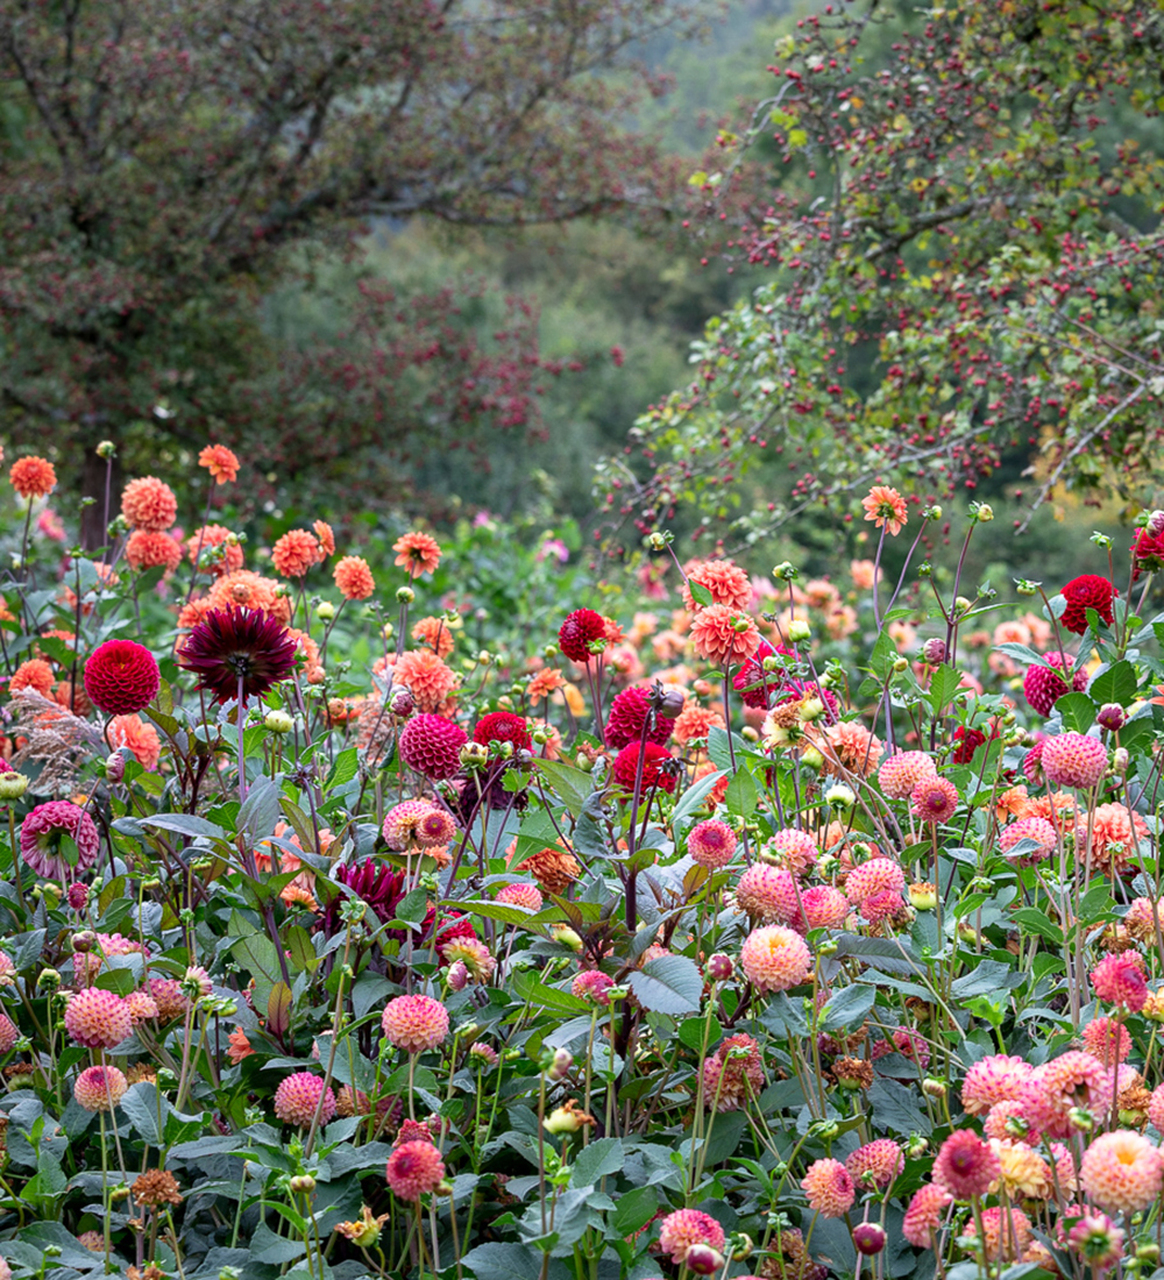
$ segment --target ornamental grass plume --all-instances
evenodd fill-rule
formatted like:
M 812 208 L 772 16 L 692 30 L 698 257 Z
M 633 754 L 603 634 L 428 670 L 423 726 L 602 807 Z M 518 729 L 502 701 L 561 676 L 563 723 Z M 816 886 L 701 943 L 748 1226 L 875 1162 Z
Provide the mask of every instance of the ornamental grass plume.
M 745 975 L 760 993 L 783 991 L 799 985 L 806 980 L 812 969 L 812 955 L 803 938 L 791 928 L 775 925 L 752 930 L 741 948 L 740 962 Z
M 311 1125 L 319 1107 L 320 1125 L 326 1125 L 335 1115 L 337 1103 L 333 1091 L 325 1085 L 325 1080 L 309 1071 L 300 1071 L 286 1077 L 280 1083 L 275 1093 L 273 1106 L 276 1117 L 283 1122 L 303 1127 Z
M 87 1068 L 79 1074 L 74 1084 L 74 1098 L 84 1109 L 92 1113 L 112 1110 L 121 1100 L 128 1088 L 128 1082 L 122 1071 L 113 1066 L 98 1065 Z
M 137 714 L 152 702 L 160 687 L 160 670 L 153 654 L 144 646 L 130 640 L 114 639 L 99 645 L 86 661 L 83 676 L 85 691 L 94 706 L 109 716 Z
M 1159 1196 L 1164 1178 L 1164 1156 L 1157 1147 L 1140 1134 L 1130 1130 L 1118 1130 L 1093 1137 L 1084 1154 L 1080 1170 L 1080 1184 L 1091 1200 L 1107 1213 L 1129 1213 L 1148 1208 Z
M 394 562 L 395 566 L 405 569 L 411 578 L 416 579 L 424 573 L 435 573 L 441 558 L 441 549 L 438 542 L 426 533 L 410 532 L 400 537 L 393 545 L 393 549 L 397 554 Z
M 56 486 L 57 478 L 53 465 L 40 456 L 27 456 L 17 460 L 10 469 L 9 480 L 20 497 L 30 500 L 47 497 Z
M 382 1014 L 382 1030 L 390 1044 L 411 1054 L 434 1050 L 448 1037 L 450 1026 L 448 1012 L 442 1003 L 422 993 L 397 997 L 388 1003 Z
M 424 1139 L 417 1139 L 403 1142 L 394 1149 L 387 1161 L 385 1177 L 391 1190 L 400 1199 L 413 1202 L 418 1201 L 424 1194 L 435 1192 L 445 1180 L 445 1166 L 438 1150 L 432 1142 Z
M 854 1181 L 843 1163 L 831 1158 L 816 1159 L 808 1168 L 800 1184 L 807 1196 L 809 1207 L 826 1218 L 842 1218 L 851 1207 L 855 1199 Z
M 191 631 L 182 648 L 178 664 L 197 675 L 197 687 L 212 693 L 218 702 L 224 703 L 241 695 L 245 698 L 261 696 L 290 675 L 296 661 L 297 645 L 281 622 L 253 609 L 231 607 L 211 610 Z
M 701 1211 L 692 1209 L 682 1209 L 667 1215 L 661 1223 L 659 1243 L 662 1253 L 669 1254 L 674 1265 L 683 1265 L 691 1248 L 697 1245 L 707 1245 L 718 1252 L 724 1248 L 725 1234 L 721 1225 L 709 1215 Z
M 145 476 L 130 481 L 122 492 L 121 513 L 132 529 L 155 533 L 165 531 L 173 525 L 177 515 L 177 500 L 170 486 L 154 476 Z
M 35 807 L 24 819 L 20 831 L 20 854 L 24 862 L 43 878 L 54 880 L 68 880 L 90 869 L 96 861 L 100 842 L 96 826 L 89 814 L 73 803 L 66 801 L 52 801 Z M 66 839 L 72 843 L 72 849 L 63 843 Z

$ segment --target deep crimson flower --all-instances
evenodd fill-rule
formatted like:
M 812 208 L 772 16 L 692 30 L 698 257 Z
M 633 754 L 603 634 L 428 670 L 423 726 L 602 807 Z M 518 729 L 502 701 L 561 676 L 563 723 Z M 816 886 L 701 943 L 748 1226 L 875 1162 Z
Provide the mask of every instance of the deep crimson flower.
M 602 616 L 592 609 L 579 609 L 568 615 L 561 626 L 559 633 L 559 643 L 562 653 L 573 661 L 584 664 L 591 659 L 590 644 L 604 639 L 606 634 L 606 623 Z
M 1108 580 L 1098 575 L 1083 575 L 1068 582 L 1061 591 L 1066 601 L 1066 607 L 1060 618 L 1062 625 L 1074 633 L 1082 635 L 1087 629 L 1086 609 L 1093 608 L 1104 623 L 1110 626 L 1113 621 L 1112 603 L 1119 593 Z
M 733 684 L 745 705 L 752 708 L 767 708 L 770 694 L 782 686 L 784 675 L 780 672 L 766 672 L 763 667 L 764 659 L 778 654 L 794 656 L 791 650 L 782 645 L 774 647 L 768 641 L 762 640 L 754 655 L 744 663 L 733 678 Z
M 333 878 L 350 889 L 354 895 L 368 905 L 382 924 L 396 919 L 397 909 L 406 892 L 404 870 L 371 858 L 355 864 L 337 864 Z M 329 937 L 342 928 L 340 909 L 345 899 L 337 895 L 327 905 L 323 914 L 322 929 Z M 435 919 L 435 908 L 430 906 L 421 927 L 420 939 L 426 937 Z M 408 934 L 402 930 L 389 930 L 385 936 L 403 942 Z
M 241 680 L 243 697 L 260 696 L 289 675 L 295 664 L 298 644 L 282 623 L 264 613 L 240 607 L 211 611 L 192 630 L 179 656 L 180 665 L 198 676 L 198 687 L 212 692 L 220 703 L 239 696 Z
M 101 644 L 86 661 L 83 676 L 85 690 L 94 705 L 109 716 L 135 714 L 148 706 L 158 692 L 160 681 L 158 665 L 151 652 L 140 644 L 128 640 L 116 639 Z
M 644 725 L 650 713 L 650 691 L 633 686 L 622 691 L 613 700 L 605 731 L 607 745 L 618 749 L 640 740 Z M 652 728 L 648 731 L 647 740 L 661 746 L 668 742 L 676 720 L 672 717 L 657 714 Z
M 1164 531 L 1153 534 L 1149 527 L 1138 531 L 1131 549 L 1133 560 L 1133 581 L 1138 580 L 1143 572 L 1158 572 L 1164 565 Z
M 487 714 L 478 721 L 473 730 L 472 739 L 477 744 L 487 745 L 491 742 L 512 743 L 515 750 L 530 750 L 532 742 L 527 722 L 523 717 L 504 711 Z
M 955 750 L 952 758 L 954 763 L 961 764 L 967 764 L 971 762 L 977 749 L 987 741 L 987 734 L 981 730 L 973 727 L 958 726 L 954 733 L 954 740 L 959 744 Z M 998 726 L 992 726 L 990 736 L 991 740 L 998 737 Z
M 677 781 L 676 775 L 664 766 L 675 758 L 667 751 L 653 742 L 647 742 L 643 748 L 644 756 L 641 789 L 641 794 L 645 795 L 656 785 L 669 794 L 673 792 Z M 641 744 L 634 742 L 623 748 L 613 762 L 611 775 L 613 782 L 631 792 L 634 786 Z
M 466 735 L 459 725 L 436 714 L 423 713 L 408 721 L 400 735 L 399 744 L 400 757 L 406 765 L 427 777 L 438 780 L 451 777 L 460 767 L 460 750 L 466 741 Z

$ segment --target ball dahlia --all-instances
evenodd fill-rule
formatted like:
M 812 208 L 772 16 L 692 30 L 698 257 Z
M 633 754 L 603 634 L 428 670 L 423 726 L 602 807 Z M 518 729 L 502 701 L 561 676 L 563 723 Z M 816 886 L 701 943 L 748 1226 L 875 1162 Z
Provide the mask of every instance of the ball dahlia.
M 599 970 L 586 970 L 576 975 L 571 986 L 572 994 L 600 1006 L 609 1006 L 610 1002 L 609 992 L 615 985 L 613 979 Z
M 948 822 L 955 812 L 959 799 L 959 794 L 953 782 L 947 778 L 935 775 L 921 778 L 911 791 L 911 813 L 920 820 L 935 826 Z
M 710 560 L 687 566 L 687 576 L 681 589 L 685 610 L 693 614 L 703 607 L 693 597 L 690 584 L 695 583 L 706 588 L 712 598 L 711 603 L 723 605 L 737 609 L 746 609 L 752 601 L 752 588 L 750 578 L 745 570 L 730 560 Z
M 1002 830 L 998 840 L 1000 852 L 1010 860 L 1020 866 L 1031 866 L 1045 859 L 1055 850 L 1057 843 L 1055 828 L 1046 818 L 1032 817 L 1014 822 Z M 1011 851 L 1024 841 L 1033 841 L 1038 846 L 1024 853 L 1012 855 Z
M 38 456 L 28 456 L 17 460 L 9 471 L 9 479 L 14 488 L 21 497 L 26 499 L 43 498 L 48 496 L 56 485 L 57 480 L 54 466 L 45 459 Z
M 605 641 L 606 636 L 606 620 L 594 610 L 583 608 L 570 613 L 561 625 L 559 632 L 559 645 L 562 653 L 572 661 L 582 664 L 588 663 L 592 656 L 590 645 Z
M 333 577 L 336 587 L 345 598 L 351 600 L 363 600 L 369 598 L 375 590 L 375 581 L 367 562 L 363 558 L 355 556 L 345 556 L 333 568 Z
M 150 704 L 158 691 L 160 683 L 159 667 L 151 652 L 140 644 L 128 640 L 116 639 L 102 643 L 85 662 L 83 678 L 86 693 L 95 706 L 108 716 L 135 714 Z
M 443 1004 L 427 995 L 415 994 L 398 997 L 389 1002 L 382 1013 L 382 1028 L 385 1036 L 392 1045 L 411 1054 L 432 1050 L 442 1043 L 449 1033 L 449 1015 Z
M 753 656 L 762 640 L 753 620 L 748 616 L 721 604 L 714 604 L 699 611 L 692 623 L 690 635 L 696 654 L 705 661 L 721 667 L 733 663 L 741 663 Z
M 851 902 L 858 906 L 868 898 L 886 891 L 900 894 L 905 888 L 905 874 L 900 865 L 888 858 L 874 857 L 854 868 L 848 875 L 845 882 L 845 892 Z
M 671 1213 L 664 1218 L 661 1225 L 659 1242 L 662 1252 L 669 1254 L 675 1265 L 682 1265 L 685 1261 L 689 1250 L 695 1245 L 707 1245 L 718 1252 L 724 1247 L 725 1234 L 721 1225 L 709 1215 L 701 1211 L 692 1209 L 683 1209 Z
M 336 1113 L 336 1098 L 330 1087 L 326 1087 L 324 1079 L 308 1071 L 300 1071 L 286 1077 L 280 1083 L 274 1096 L 274 1111 L 279 1120 L 302 1127 L 312 1124 L 321 1098 L 320 1125 L 326 1125 Z
M 803 875 L 815 864 L 820 852 L 816 839 L 807 832 L 796 828 L 784 828 L 777 831 L 765 841 L 762 850 L 763 856 L 784 867 L 798 877 Z
M 1059 620 L 1068 630 L 1081 635 L 1087 630 L 1086 610 L 1094 609 L 1105 624 L 1111 626 L 1113 621 L 1113 602 L 1119 593 L 1108 580 L 1098 575 L 1083 575 L 1068 582 L 1063 588 L 1061 593 L 1066 601 L 1065 609 Z
M 118 1068 L 111 1066 L 92 1066 L 81 1072 L 74 1083 L 74 1096 L 79 1104 L 86 1110 L 93 1113 L 112 1110 L 120 1101 L 128 1089 L 126 1076 Z
M 123 998 L 110 991 L 89 986 L 71 996 L 65 1010 L 64 1021 L 69 1036 L 77 1043 L 90 1048 L 113 1049 L 132 1034 L 132 1019 L 129 1007 Z
M 1097 738 L 1071 731 L 1044 740 L 1040 763 L 1048 781 L 1054 784 L 1082 789 L 1091 789 L 1103 778 L 1108 762 L 1107 750 Z
M 753 930 L 745 940 L 741 949 L 741 966 L 747 978 L 761 993 L 782 991 L 796 986 L 805 981 L 812 969 L 812 955 L 803 938 L 791 928 L 775 925 Z
M 1130 1012 L 1139 1013 L 1147 1002 L 1148 991 L 1142 956 L 1137 951 L 1127 951 L 1106 956 L 1093 970 L 1090 975 L 1093 988 L 1098 998 L 1111 1003 L 1125 1006 Z
M 8 681 L 8 692 L 14 694 L 25 689 L 31 689 L 45 697 L 50 695 L 54 681 L 53 670 L 49 663 L 41 659 L 34 658 L 25 661 L 20 664 Z
M 307 530 L 293 529 L 282 535 L 276 542 L 271 552 L 271 560 L 277 572 L 287 578 L 301 578 L 322 559 L 322 550 L 315 536 Z
M 1093 1202 L 1108 1213 L 1132 1213 L 1146 1208 L 1160 1195 L 1164 1173 L 1164 1157 L 1158 1148 L 1140 1134 L 1129 1130 L 1117 1130 L 1094 1138 L 1085 1151 L 1080 1169 L 1081 1186 Z
M 611 776 L 613 782 L 628 792 L 633 791 L 641 750 L 643 763 L 640 794 L 644 796 L 656 786 L 670 795 L 675 789 L 677 776 L 667 765 L 675 758 L 662 747 L 648 741 L 643 747 L 636 741 L 623 748 L 613 762 Z
M 936 776 L 936 767 L 932 758 L 923 751 L 899 751 L 892 755 L 881 764 L 878 773 L 878 780 L 884 794 L 891 799 L 904 799 L 909 798 L 915 786 L 924 778 Z
M 460 750 L 467 740 L 464 730 L 452 721 L 433 713 L 422 713 L 409 720 L 400 734 L 399 743 L 400 757 L 408 767 L 431 779 L 438 780 L 451 777 L 460 767 Z
M 122 494 L 121 513 L 133 529 L 151 532 L 161 532 L 170 528 L 176 519 L 177 503 L 174 493 L 168 485 L 156 477 L 148 476 L 132 480 L 126 486 Z
M 1031 708 L 1039 715 L 1048 715 L 1057 700 L 1068 692 L 1068 684 L 1061 673 L 1071 665 L 1071 659 L 1058 652 L 1051 652 L 1041 656 L 1049 666 L 1033 665 L 1028 668 L 1023 683 L 1023 692 Z M 1071 688 L 1077 691 L 1085 691 L 1089 678 L 1086 670 L 1080 669 L 1071 677 Z
M 62 880 L 72 879 L 91 868 L 96 861 L 99 848 L 99 835 L 92 818 L 78 806 L 67 801 L 54 801 L 38 806 L 23 819 L 20 835 L 20 850 L 23 861 L 39 875 L 47 879 Z M 65 838 L 71 840 L 75 850 L 61 848 Z
M 1019 1056 L 997 1054 L 988 1056 L 971 1065 L 962 1083 L 961 1096 L 963 1109 L 970 1115 L 977 1115 L 988 1111 L 999 1102 L 1017 1100 L 1032 1071 L 1031 1065 Z
M 515 882 L 503 886 L 496 895 L 496 900 L 500 903 L 522 907 L 534 912 L 540 911 L 543 904 L 543 898 L 541 893 L 535 885 L 524 882 Z
M 807 929 L 828 928 L 839 928 L 843 926 L 852 909 L 851 903 L 842 891 L 830 885 L 816 885 L 802 891 L 800 900 Z
M 1000 1175 L 1001 1169 L 998 1157 L 990 1145 L 971 1130 L 961 1129 L 953 1132 L 944 1142 L 935 1161 L 933 1172 L 934 1179 L 958 1199 L 967 1199 L 983 1195 Z
M 954 1199 L 944 1186 L 935 1182 L 921 1186 L 912 1198 L 902 1222 L 902 1233 L 909 1242 L 919 1248 L 932 1249 L 935 1245 L 936 1233 L 945 1216 L 945 1211 Z
M 167 575 L 173 573 L 181 563 L 183 549 L 181 544 L 166 533 L 143 530 L 135 530 L 126 542 L 124 555 L 131 568 L 139 573 L 152 568 L 163 568 Z
M 651 695 L 649 690 L 631 686 L 617 694 L 612 702 L 605 730 L 606 744 L 613 748 L 621 748 L 641 739 L 644 726 L 651 717 Z M 647 732 L 647 741 L 662 746 L 670 739 L 675 723 L 675 718 L 656 713 L 654 720 Z
M 753 919 L 764 922 L 789 925 L 798 920 L 800 914 L 796 881 L 790 872 L 762 863 L 755 863 L 744 871 L 736 886 L 735 899 L 737 908 Z
M 730 863 L 738 845 L 738 835 L 725 823 L 711 818 L 696 824 L 689 832 L 687 838 L 687 849 L 694 862 L 711 869 L 718 869 Z
M 800 1184 L 807 1196 L 809 1207 L 827 1218 L 838 1218 L 843 1216 L 853 1204 L 855 1197 L 855 1189 L 852 1177 L 844 1165 L 833 1158 L 813 1160 Z
M 435 1191 L 445 1179 L 445 1168 L 439 1152 L 432 1142 L 423 1138 L 404 1142 L 397 1146 L 388 1159 L 386 1167 L 386 1180 L 393 1193 L 402 1200 L 417 1201 L 425 1194 Z
M 475 743 L 486 745 L 493 743 L 511 743 L 515 750 L 530 750 L 533 745 L 528 723 L 525 718 L 508 712 L 500 711 L 484 715 L 475 725 L 472 734 L 472 739 Z
M 856 1186 L 870 1185 L 882 1190 L 904 1171 L 905 1163 L 903 1152 L 897 1143 L 889 1138 L 875 1140 L 858 1148 L 844 1162 Z

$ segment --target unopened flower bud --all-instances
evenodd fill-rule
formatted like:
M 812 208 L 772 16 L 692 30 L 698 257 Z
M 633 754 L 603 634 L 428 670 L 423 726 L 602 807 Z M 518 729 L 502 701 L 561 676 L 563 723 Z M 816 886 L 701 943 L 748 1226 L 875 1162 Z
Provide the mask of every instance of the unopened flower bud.
M 811 723 L 819 719 L 825 714 L 826 708 L 824 702 L 819 698 L 806 698 L 802 703 L 799 714 L 800 719 L 806 723 Z
M 415 600 L 415 592 L 410 586 L 401 586 L 396 590 L 395 597 L 398 604 L 412 604 Z
M 837 809 L 850 809 L 856 801 L 855 793 L 847 785 L 838 784 L 829 788 L 825 793 L 824 800 L 831 806 Z
M 415 708 L 415 700 L 411 690 L 404 688 L 397 688 L 392 691 L 389 701 L 389 709 L 392 715 L 402 719 L 410 716 Z
M 565 925 L 555 925 L 550 927 L 550 936 L 556 942 L 569 948 L 579 954 L 583 951 L 584 944 L 582 938 L 574 929 Z
M 892 671 L 896 674 L 901 674 L 908 670 L 910 665 L 908 659 L 903 656 L 899 656 L 892 664 Z
M 1120 776 L 1127 772 L 1130 761 L 1129 754 L 1126 748 L 1120 748 L 1116 749 L 1112 754 L 1112 771 Z
M 565 1078 L 573 1065 L 573 1056 L 567 1049 L 559 1048 L 555 1052 L 547 1074 L 551 1079 L 558 1080 Z
M 935 910 L 937 903 L 937 893 L 935 884 L 931 882 L 918 882 L 910 884 L 908 891 L 910 905 L 917 910 Z
M 794 643 L 804 642 L 810 639 L 812 633 L 810 624 L 806 620 L 796 619 L 788 624 L 787 632 L 789 640 Z
M 923 1136 L 916 1134 L 911 1134 L 904 1145 L 905 1154 L 912 1159 L 920 1158 L 928 1150 L 929 1146 L 928 1140 Z
M 108 440 L 103 440 L 98 445 L 95 451 L 98 457 L 104 460 L 112 459 L 116 454 L 116 448 L 113 442 Z
M 659 700 L 657 710 L 659 715 L 671 718 L 677 718 L 684 708 L 685 702 L 684 696 L 679 690 L 667 690 Z
M 294 726 L 293 718 L 286 711 L 274 709 L 267 712 L 264 718 L 264 727 L 271 731 L 280 735 L 290 733 Z
M 575 1103 L 571 1101 L 564 1106 L 555 1109 L 544 1121 L 544 1127 L 549 1134 L 562 1134 L 578 1132 L 584 1125 L 594 1123 L 593 1118 L 578 1110 Z
M 947 647 L 945 641 L 937 636 L 925 641 L 922 651 L 922 655 L 925 662 L 930 665 L 938 665 L 945 661 L 947 654 Z
M 991 522 L 994 518 L 994 513 L 992 508 L 989 504 L 983 503 L 978 505 L 976 516 L 977 520 L 981 523 Z
M 124 778 L 126 759 L 119 749 L 108 756 L 104 764 L 104 770 L 106 781 L 113 785 L 120 783 Z M 0 778 L 0 789 L 4 780 Z
M 810 747 L 803 751 L 801 758 L 801 762 L 803 766 L 814 771 L 819 772 L 824 766 L 824 758 L 820 751 L 813 747 Z
M 1073 1128 L 1082 1132 L 1090 1132 L 1094 1127 L 1094 1117 L 1088 1109 L 1083 1107 L 1072 1107 L 1068 1113 L 1068 1121 Z
M 297 1175 L 290 1178 L 289 1185 L 292 1192 L 298 1194 L 310 1193 L 316 1188 L 316 1181 L 312 1175 Z
M 1104 729 L 1114 732 L 1123 727 L 1127 720 L 1127 716 L 1123 707 L 1116 703 L 1106 703 L 1099 710 L 1096 716 L 1096 722 Z
M 13 771 L 0 774 L 0 800 L 10 800 L 20 798 L 28 788 L 29 780 L 24 774 Z
M 469 981 L 470 975 L 467 967 L 463 961 L 457 960 L 450 966 L 446 976 L 449 988 L 457 992 L 463 990 Z
M 1149 536 L 1154 538 L 1160 536 L 1164 531 L 1164 510 L 1156 509 L 1149 516 L 1145 528 Z
M 928 1097 L 937 1100 L 941 1100 L 946 1097 L 948 1090 L 945 1082 L 935 1078 L 925 1078 L 922 1083 L 922 1092 Z
M 47 990 L 55 990 L 61 986 L 61 975 L 56 969 L 46 968 L 39 975 L 37 981 L 37 987 Z
M 97 942 L 97 934 L 90 930 L 85 930 L 72 935 L 72 948 L 75 953 L 85 954 L 91 951 Z
M 689 1247 L 684 1260 L 687 1269 L 696 1275 L 712 1275 L 718 1272 L 725 1264 L 725 1259 L 720 1253 L 706 1243 L 697 1243 Z
M 744 1261 L 754 1250 L 754 1241 L 748 1234 L 741 1232 L 735 1232 L 728 1239 L 731 1260 L 739 1262 Z
M 336 611 L 335 607 L 330 601 L 321 601 L 316 607 L 315 611 L 318 618 L 323 621 L 329 621 L 334 619 Z
M 470 742 L 461 747 L 459 754 L 460 763 L 465 767 L 471 769 L 483 766 L 488 762 L 488 747 L 484 744 Z
M 852 1236 L 854 1246 L 859 1253 L 865 1256 L 875 1256 L 883 1251 L 887 1242 L 887 1235 L 885 1231 L 879 1224 L 871 1222 L 862 1222 L 853 1227 Z
M 955 599 L 954 606 L 955 615 L 963 615 L 968 613 L 972 606 L 972 602 L 964 596 L 960 596 Z
M 730 957 L 723 953 L 714 953 L 707 961 L 705 967 L 705 975 L 710 982 L 723 982 L 730 979 L 734 971 L 734 964 Z

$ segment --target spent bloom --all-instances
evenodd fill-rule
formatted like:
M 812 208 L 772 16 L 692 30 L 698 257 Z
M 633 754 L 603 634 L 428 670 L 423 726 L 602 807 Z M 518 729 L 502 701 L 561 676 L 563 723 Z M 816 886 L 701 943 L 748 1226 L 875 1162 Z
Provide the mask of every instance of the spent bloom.
M 865 520 L 874 522 L 877 529 L 887 525 L 891 535 L 896 536 L 906 524 L 908 518 L 905 500 L 896 489 L 876 484 L 862 501 L 862 505 L 865 511 Z

